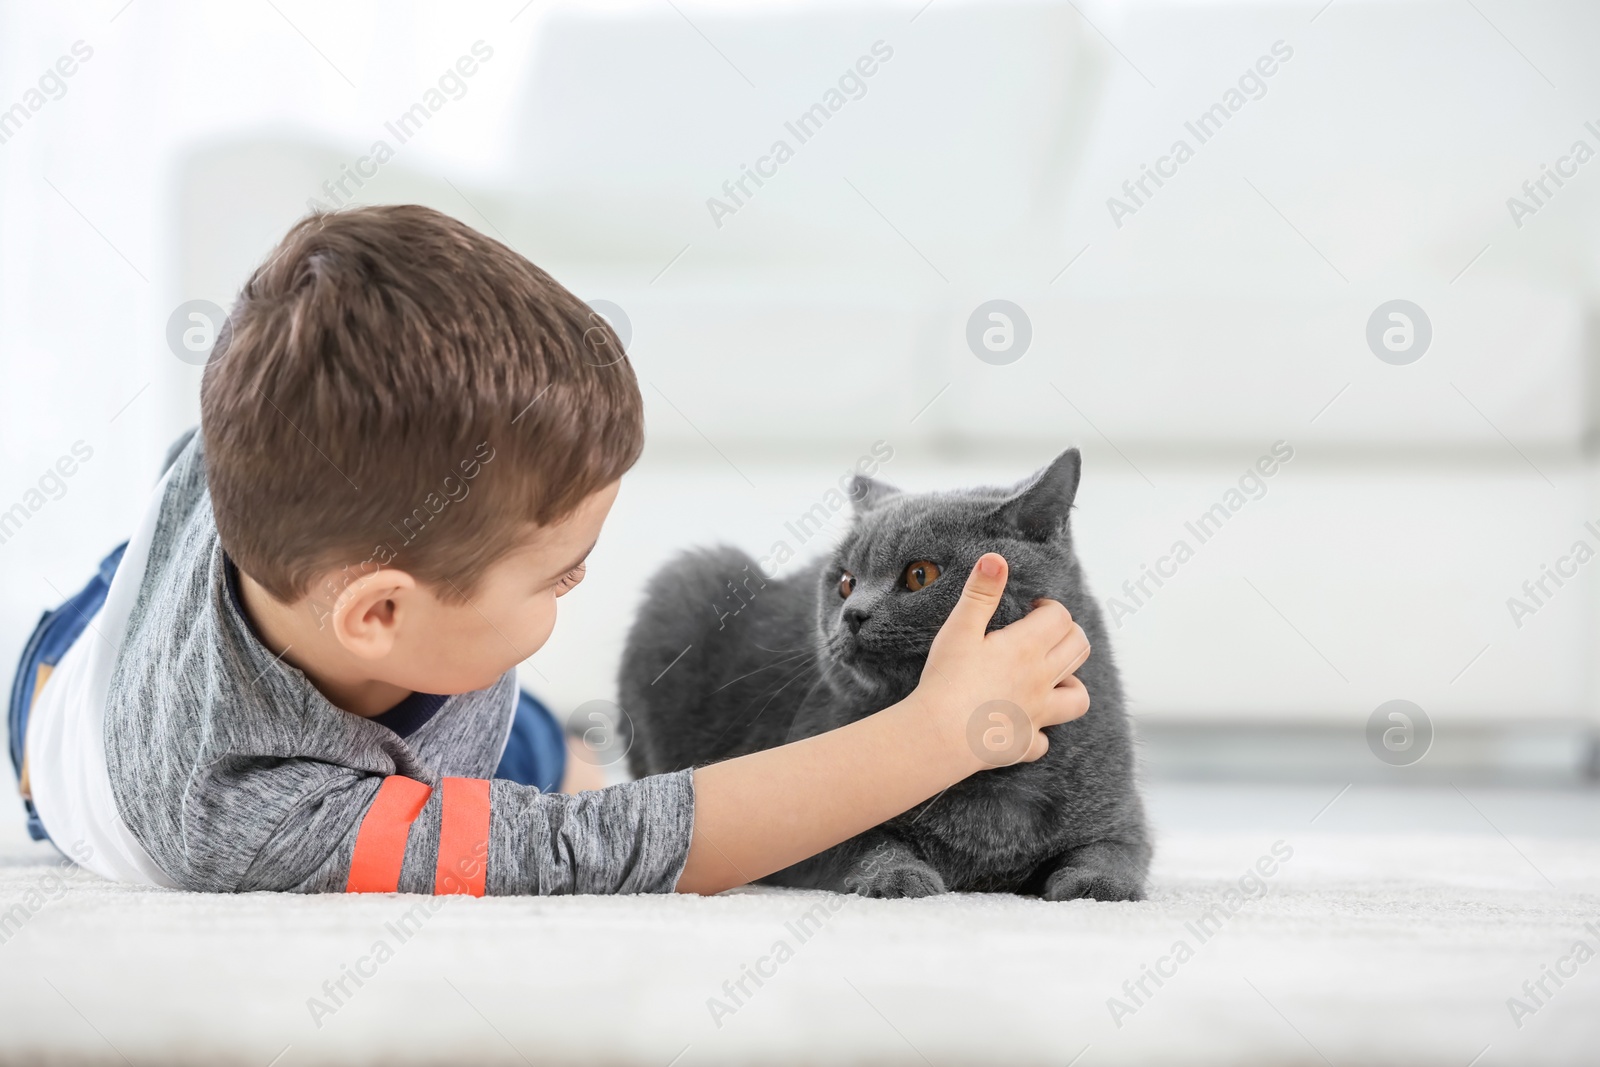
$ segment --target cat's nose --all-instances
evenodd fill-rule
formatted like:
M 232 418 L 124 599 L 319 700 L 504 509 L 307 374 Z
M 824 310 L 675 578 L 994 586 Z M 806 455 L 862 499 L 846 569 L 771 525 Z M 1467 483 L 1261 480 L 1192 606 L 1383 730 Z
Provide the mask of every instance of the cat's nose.
M 846 624 L 852 634 L 858 633 L 862 625 L 869 617 L 869 613 L 859 608 L 851 607 L 844 610 L 843 617 Z

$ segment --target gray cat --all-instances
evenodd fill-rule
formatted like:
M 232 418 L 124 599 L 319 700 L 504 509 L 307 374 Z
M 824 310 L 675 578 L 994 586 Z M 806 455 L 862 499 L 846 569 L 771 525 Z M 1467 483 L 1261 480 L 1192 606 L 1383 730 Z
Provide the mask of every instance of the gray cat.
M 766 879 L 771 884 L 853 891 L 875 897 L 917 897 L 948 891 L 1010 891 L 1051 899 L 1142 900 L 1151 851 L 1142 803 L 1135 784 L 1130 726 L 1101 611 L 1088 595 L 1067 522 L 1080 479 L 1081 455 L 1073 448 L 1019 486 L 912 495 L 858 475 L 850 487 L 856 516 L 831 557 L 783 579 L 766 579 L 751 557 L 732 547 L 687 552 L 654 576 L 628 638 L 620 678 L 620 697 L 632 723 L 631 769 L 637 777 L 711 763 L 837 728 L 905 698 L 917 684 L 933 637 L 947 618 L 979 556 L 996 550 L 1009 561 L 1010 577 L 990 630 L 1022 618 L 1036 597 L 1058 599 L 1083 628 L 1093 652 L 1077 673 L 1091 697 L 1090 711 L 1080 719 L 1047 728 L 1049 753 L 1035 762 L 981 771 L 898 817 Z

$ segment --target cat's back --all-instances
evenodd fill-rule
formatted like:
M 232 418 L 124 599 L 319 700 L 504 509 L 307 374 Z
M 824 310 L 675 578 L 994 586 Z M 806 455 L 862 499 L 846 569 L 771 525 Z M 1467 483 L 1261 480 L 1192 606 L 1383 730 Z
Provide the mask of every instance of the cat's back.
M 815 678 L 814 621 L 814 577 L 809 569 L 795 578 L 769 579 L 750 555 L 729 545 L 688 551 L 666 563 L 647 583 L 643 601 L 627 637 L 619 677 L 620 703 L 632 722 L 631 771 L 637 776 L 667 772 L 782 743 L 789 712 L 783 681 L 810 683 Z

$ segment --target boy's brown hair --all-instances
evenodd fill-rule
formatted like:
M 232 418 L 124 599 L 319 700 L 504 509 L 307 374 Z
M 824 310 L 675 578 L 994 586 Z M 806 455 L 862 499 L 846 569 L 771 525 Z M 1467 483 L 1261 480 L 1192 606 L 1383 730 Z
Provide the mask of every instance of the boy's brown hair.
M 527 539 L 533 527 L 562 520 L 586 497 L 620 477 L 637 459 L 643 447 L 642 400 L 632 368 L 610 326 L 556 281 L 510 248 L 431 208 L 392 204 L 313 214 L 297 223 L 246 284 L 218 336 L 201 381 L 201 426 L 211 501 L 222 546 L 238 567 L 283 603 L 298 601 L 326 574 L 344 575 L 322 594 L 331 603 L 339 587 L 381 566 L 394 564 L 454 602 L 470 597 L 486 569 Z

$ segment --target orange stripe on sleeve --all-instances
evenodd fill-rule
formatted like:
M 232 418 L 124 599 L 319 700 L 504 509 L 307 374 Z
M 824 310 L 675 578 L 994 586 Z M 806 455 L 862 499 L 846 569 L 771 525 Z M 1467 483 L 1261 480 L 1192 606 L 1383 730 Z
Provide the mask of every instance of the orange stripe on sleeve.
M 437 867 L 434 894 L 467 894 L 481 897 L 485 890 L 490 823 L 490 785 L 489 780 L 447 777 L 442 780 L 442 808 Z
M 433 791 L 421 782 L 395 774 L 384 779 L 359 828 L 346 887 L 347 892 L 397 892 L 410 828 Z

